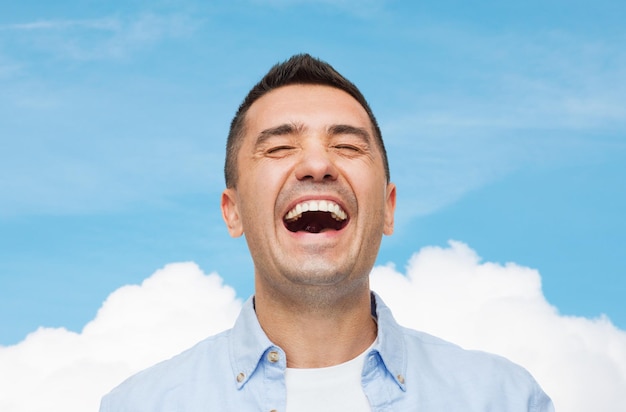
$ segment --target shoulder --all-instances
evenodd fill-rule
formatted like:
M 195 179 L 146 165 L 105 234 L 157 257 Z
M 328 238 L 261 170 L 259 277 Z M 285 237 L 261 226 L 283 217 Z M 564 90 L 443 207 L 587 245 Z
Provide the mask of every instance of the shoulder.
M 166 404 L 173 401 L 167 397 L 173 393 L 183 391 L 187 392 L 186 396 L 193 397 L 194 387 L 198 387 L 211 380 L 213 375 L 218 374 L 224 375 L 225 368 L 229 367 L 228 342 L 230 330 L 210 337 L 170 359 L 161 362 L 138 373 L 125 380 L 102 399 L 100 412 L 147 411 L 167 410 Z
M 445 369 L 452 367 L 457 373 L 492 370 L 525 377 L 530 376 L 528 372 L 520 366 L 501 356 L 477 350 L 471 350 L 465 349 L 458 345 L 421 331 L 401 327 L 409 353 L 416 356 L 409 356 L 409 360 L 424 362 L 429 359 L 429 367 Z
M 402 327 L 407 347 L 407 373 L 411 375 L 423 385 L 430 388 L 434 392 L 455 394 L 466 401 L 472 399 L 473 402 L 492 404 L 502 402 L 499 406 L 508 408 L 512 405 L 527 405 L 530 411 L 553 411 L 550 401 L 531 374 L 524 368 L 501 356 L 477 350 L 467 350 L 457 345 L 426 333 Z

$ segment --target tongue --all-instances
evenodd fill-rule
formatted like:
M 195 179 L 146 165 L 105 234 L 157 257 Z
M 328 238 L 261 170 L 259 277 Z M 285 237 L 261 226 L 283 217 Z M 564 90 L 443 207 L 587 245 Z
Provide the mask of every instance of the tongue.
M 303 230 L 307 232 L 314 233 L 320 233 L 325 228 L 318 222 L 310 222 L 301 230 Z
M 341 224 L 331 217 L 330 213 L 326 212 L 305 212 L 300 219 L 294 221 L 284 222 L 287 229 L 293 232 L 297 232 L 304 231 L 310 233 L 319 233 L 328 230 L 338 230 Z

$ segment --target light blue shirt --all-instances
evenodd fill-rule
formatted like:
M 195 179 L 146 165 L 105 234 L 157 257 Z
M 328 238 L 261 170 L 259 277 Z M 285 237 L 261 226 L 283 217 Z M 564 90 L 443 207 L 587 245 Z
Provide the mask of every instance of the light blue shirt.
M 372 310 L 378 321 L 378 340 L 367 355 L 362 373 L 362 386 L 373 411 L 468 412 L 476 411 L 513 412 L 553 412 L 554 408 L 549 398 L 526 370 L 501 357 L 477 351 L 469 351 L 427 334 L 405 328 L 397 324 L 388 308 L 377 295 L 372 294 Z M 252 297 L 245 304 L 233 328 L 209 338 L 171 359 L 160 363 L 131 377 L 102 399 L 100 412 L 130 412 L 285 411 L 286 400 L 285 379 L 286 359 L 284 351 L 269 340 L 258 323 Z

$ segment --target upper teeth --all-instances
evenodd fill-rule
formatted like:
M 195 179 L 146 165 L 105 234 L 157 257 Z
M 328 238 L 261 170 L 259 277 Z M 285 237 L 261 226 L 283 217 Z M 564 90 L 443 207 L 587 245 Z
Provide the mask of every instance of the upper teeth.
M 304 202 L 298 203 L 294 208 L 289 211 L 285 217 L 286 220 L 296 220 L 300 218 L 304 212 L 311 211 L 317 211 L 330 212 L 332 217 L 339 221 L 347 219 L 347 213 L 336 203 L 328 200 L 310 200 Z

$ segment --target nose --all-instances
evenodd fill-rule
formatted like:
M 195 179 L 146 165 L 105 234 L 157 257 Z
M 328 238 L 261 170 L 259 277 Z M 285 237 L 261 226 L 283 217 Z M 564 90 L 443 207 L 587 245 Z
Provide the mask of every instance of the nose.
M 328 180 L 336 180 L 338 173 L 331 154 L 328 149 L 324 144 L 310 144 L 306 146 L 302 152 L 298 163 L 295 170 L 296 178 L 300 180 L 311 180 L 315 182 L 320 182 Z

